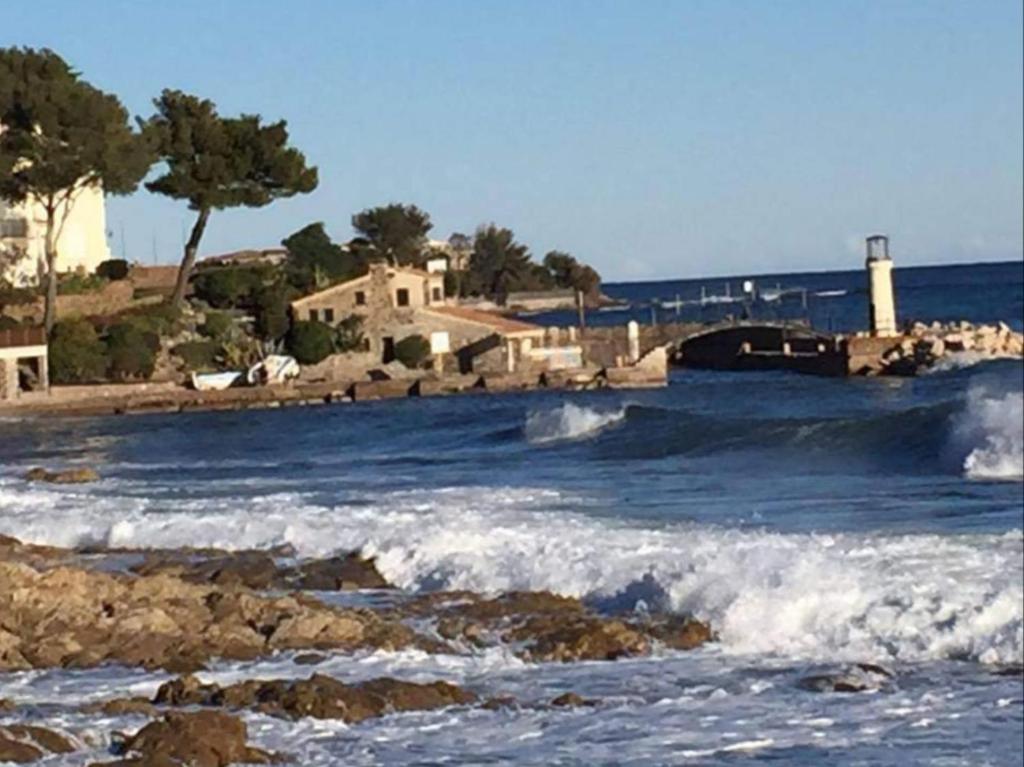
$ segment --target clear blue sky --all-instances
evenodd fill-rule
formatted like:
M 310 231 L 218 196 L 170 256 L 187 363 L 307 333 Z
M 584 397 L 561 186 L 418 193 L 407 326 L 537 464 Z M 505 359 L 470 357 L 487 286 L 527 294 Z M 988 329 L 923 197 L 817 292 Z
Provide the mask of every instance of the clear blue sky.
M 226 0 L 122 1 L 37 0 L 4 7 L 0 43 L 54 48 L 100 88 L 117 93 L 135 114 L 150 114 L 152 98 L 168 86 L 213 99 L 224 114 L 247 112 L 288 120 L 294 141 L 321 170 L 318 191 L 264 208 L 215 214 L 202 252 L 274 245 L 307 222 L 323 220 L 336 238 L 348 239 L 352 212 L 388 201 L 414 202 L 432 214 L 437 237 L 490 221 L 509 227 L 539 255 L 554 248 L 571 251 L 614 280 L 859 267 L 864 233 L 886 231 L 899 264 L 1015 259 L 1022 258 L 1022 13 L 1020 0 L 901 0 L 705 1 L 497 0 L 370 2 Z M 141 192 L 108 205 L 112 249 L 120 255 L 122 227 L 130 258 L 176 260 L 190 215 L 184 206 Z

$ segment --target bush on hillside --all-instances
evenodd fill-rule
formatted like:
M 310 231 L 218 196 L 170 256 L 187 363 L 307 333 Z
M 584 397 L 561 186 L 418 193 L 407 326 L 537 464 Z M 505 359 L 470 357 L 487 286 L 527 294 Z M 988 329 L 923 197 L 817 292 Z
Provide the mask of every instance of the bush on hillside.
M 49 336 L 49 371 L 52 382 L 58 384 L 72 384 L 93 382 L 103 378 L 107 367 L 106 351 L 93 326 L 87 320 L 76 318 L 60 321 L 55 324 Z
M 103 289 L 108 281 L 98 274 L 87 274 L 79 272 L 73 272 L 68 274 L 60 275 L 58 283 L 58 294 L 63 295 L 78 295 L 97 292 Z
M 231 333 L 234 326 L 234 322 L 231 316 L 225 313 L 219 312 L 208 312 L 205 316 L 205 321 L 198 329 L 203 336 L 211 339 L 222 340 L 228 337 Z
M 290 353 L 300 364 L 309 365 L 318 363 L 334 352 L 334 331 L 329 325 L 315 321 L 300 321 L 293 324 L 287 336 L 287 347 Z
M 286 287 L 278 285 L 262 288 L 255 296 L 256 329 L 260 337 L 266 340 L 277 341 L 287 334 L 290 326 L 289 307 L 289 293 Z
M 421 367 L 431 356 L 431 349 L 429 341 L 421 335 L 411 335 L 399 341 L 394 347 L 395 358 L 408 368 L 413 369 Z
M 181 331 L 181 313 L 179 309 L 166 303 L 157 303 L 136 308 L 122 313 L 118 318 L 123 322 L 129 322 L 143 332 L 163 336 L 173 335 Z
M 98 264 L 96 268 L 96 275 L 110 281 L 117 281 L 125 279 L 129 272 L 130 267 L 127 261 L 122 259 L 109 259 Z
M 217 359 L 222 345 L 212 340 L 200 340 L 182 343 L 174 347 L 173 353 L 184 361 L 188 372 L 205 372 L 217 370 Z
M 108 364 L 107 370 L 112 379 L 123 381 L 133 379 L 148 379 L 152 374 L 155 366 L 156 352 L 159 348 L 159 336 L 142 330 L 133 322 L 122 322 L 109 329 L 106 341 Z
M 263 281 L 263 271 L 254 268 L 234 267 L 219 267 L 207 269 L 196 274 L 192 282 L 194 297 L 205 302 L 216 309 L 235 308 L 246 304 L 253 294 L 259 290 Z

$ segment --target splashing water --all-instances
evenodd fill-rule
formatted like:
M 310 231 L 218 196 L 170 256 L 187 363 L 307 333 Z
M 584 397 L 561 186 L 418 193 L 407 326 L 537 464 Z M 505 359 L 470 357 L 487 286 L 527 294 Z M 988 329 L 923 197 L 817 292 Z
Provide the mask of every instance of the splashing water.
M 539 444 L 592 437 L 607 427 L 622 421 L 626 415 L 626 406 L 614 411 L 604 412 L 570 403 L 566 403 L 552 410 L 531 412 L 528 416 L 525 427 L 525 434 L 530 443 Z

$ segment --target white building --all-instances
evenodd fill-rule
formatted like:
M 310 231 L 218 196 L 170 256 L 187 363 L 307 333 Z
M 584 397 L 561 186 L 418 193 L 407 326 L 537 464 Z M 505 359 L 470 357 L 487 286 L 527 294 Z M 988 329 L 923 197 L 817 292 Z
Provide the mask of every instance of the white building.
M 45 271 L 46 211 L 38 201 L 30 199 L 13 207 L 0 201 L 0 278 L 20 286 L 39 282 Z M 93 272 L 98 264 L 111 257 L 106 238 L 105 202 L 102 187 L 96 185 L 83 188 L 77 192 L 69 213 L 60 230 L 57 242 L 57 268 L 60 273 L 81 270 Z M 58 210 L 58 227 L 62 215 Z

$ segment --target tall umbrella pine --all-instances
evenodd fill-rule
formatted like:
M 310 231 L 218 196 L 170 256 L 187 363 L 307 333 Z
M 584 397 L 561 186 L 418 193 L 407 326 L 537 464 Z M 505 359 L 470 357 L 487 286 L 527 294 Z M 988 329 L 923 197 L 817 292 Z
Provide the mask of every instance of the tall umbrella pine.
M 45 264 L 45 296 L 44 325 L 49 332 L 56 320 L 58 254 L 62 231 L 84 189 L 99 188 L 110 194 L 128 194 L 135 190 L 154 160 L 146 138 L 133 130 L 128 113 L 117 98 L 88 84 L 57 54 L 46 49 L 0 48 L 0 199 L 13 204 L 29 201 L 45 212 L 44 256 Z
M 304 154 L 288 145 L 288 132 L 284 121 L 263 125 L 259 116 L 246 114 L 236 118 L 221 117 L 211 101 L 174 90 L 165 90 L 155 102 L 157 113 L 143 124 L 144 134 L 149 136 L 165 169 L 164 174 L 145 184 L 149 191 L 186 201 L 196 215 L 183 255 L 171 301 L 173 306 L 179 306 L 183 300 L 200 243 L 212 211 L 232 207 L 262 207 L 277 199 L 313 191 L 318 184 L 317 168 L 307 166 Z

